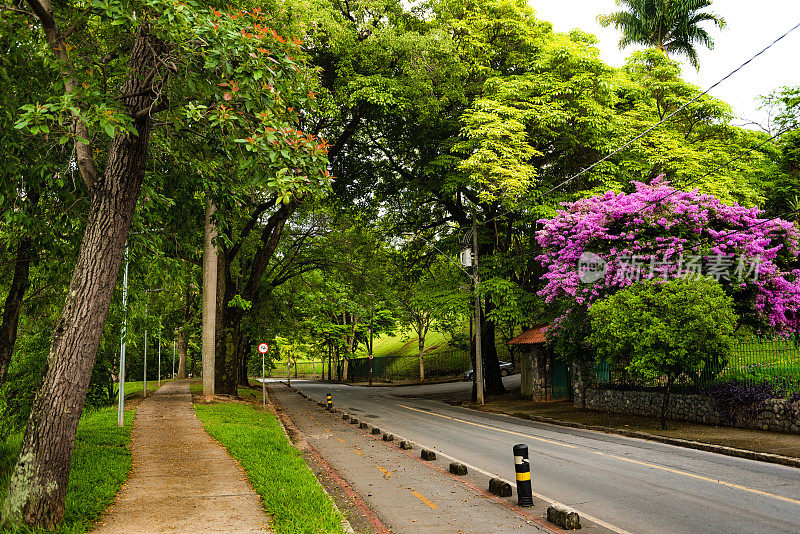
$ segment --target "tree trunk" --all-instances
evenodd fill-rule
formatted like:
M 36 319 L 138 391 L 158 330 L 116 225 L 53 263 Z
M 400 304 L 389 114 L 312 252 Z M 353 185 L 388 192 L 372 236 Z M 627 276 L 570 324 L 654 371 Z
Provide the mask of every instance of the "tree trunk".
M 208 198 L 206 207 L 204 232 L 203 269 L 203 300 L 202 323 L 202 364 L 204 401 L 208 402 L 212 401 L 215 393 L 214 389 L 215 381 L 214 375 L 215 367 L 216 324 L 217 320 L 217 278 L 218 250 L 213 241 L 217 236 L 217 231 L 211 220 L 215 210 L 212 200 Z
M 239 336 L 238 353 L 238 357 L 237 359 L 239 368 L 238 379 L 239 386 L 249 387 L 248 372 L 248 361 L 253 347 L 249 333 L 246 331 L 241 331 Z
M 187 352 L 188 344 L 183 329 L 178 330 L 177 346 L 179 355 L 179 363 L 178 367 L 177 378 L 182 379 L 187 378 L 187 370 L 186 366 L 187 362 Z
M 495 308 L 490 299 L 486 299 L 485 308 L 485 314 L 482 309 L 483 319 L 481 325 L 481 341 L 483 365 L 486 387 L 485 393 L 489 395 L 494 395 L 506 393 L 499 370 L 499 363 L 496 345 L 496 325 L 485 317 Z
M 33 245 L 31 238 L 26 236 L 20 242 L 17 249 L 14 274 L 3 310 L 2 324 L 0 324 L 0 385 L 4 382 L 10 365 L 15 345 L 23 297 L 29 286 L 29 270 L 32 259 Z
M 420 381 L 424 381 L 425 377 L 424 366 L 424 350 L 426 334 L 426 328 L 421 324 L 419 324 L 418 337 L 418 346 L 419 368 L 419 375 Z
M 34 400 L 17 463 L 13 471 L 2 512 L 3 521 L 52 528 L 63 519 L 67 486 L 76 430 L 84 405 L 87 390 L 122 259 L 124 246 L 144 176 L 148 141 L 153 120 L 146 114 L 132 123 L 138 134 L 119 133 L 111 141 L 104 173 L 89 180 L 91 200 L 86 227 L 63 310 L 53 333 L 43 383 Z M 137 94 L 125 100 L 129 114 L 133 114 L 154 104 L 152 93 L 143 90 L 143 81 L 150 83 L 147 74 L 157 67 L 156 60 L 163 45 L 150 34 L 148 24 L 142 24 L 137 31 L 130 57 L 128 76 L 120 90 L 120 94 Z

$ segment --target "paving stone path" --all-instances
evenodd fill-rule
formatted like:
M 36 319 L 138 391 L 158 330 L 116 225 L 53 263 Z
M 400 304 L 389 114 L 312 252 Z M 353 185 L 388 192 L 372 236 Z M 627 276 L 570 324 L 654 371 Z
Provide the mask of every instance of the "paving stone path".
M 194 412 L 188 381 L 169 382 L 141 403 L 137 410 L 132 434 L 133 472 L 114 503 L 97 523 L 94 533 L 143 533 L 214 532 L 239 533 L 270 532 L 269 521 L 258 496 L 249 484 L 241 467 L 229 456 L 224 448 L 207 434 Z

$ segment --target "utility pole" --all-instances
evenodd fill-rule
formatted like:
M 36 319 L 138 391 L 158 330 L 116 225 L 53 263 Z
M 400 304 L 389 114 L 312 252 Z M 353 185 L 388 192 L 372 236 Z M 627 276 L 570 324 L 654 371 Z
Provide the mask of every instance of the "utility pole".
M 475 375 L 477 394 L 477 401 L 479 405 L 485 404 L 484 393 L 483 370 L 481 343 L 481 304 L 479 292 L 479 280 L 478 243 L 476 217 L 475 210 L 473 210 L 473 273 L 475 292 L 475 341 L 476 345 L 475 354 Z
M 173 346 L 172 367 L 172 373 L 171 377 L 174 381 L 175 377 L 175 362 L 176 344 L 176 340 L 173 340 Z
M 215 208 L 209 195 L 206 201 L 203 264 L 203 301 L 202 324 L 202 360 L 203 382 L 203 394 L 206 402 L 213 402 L 215 382 L 215 335 L 217 276 L 217 249 L 213 242 L 217 235 L 216 229 L 212 223 L 212 218 Z
M 120 428 L 124 425 L 125 373 L 126 340 L 127 338 L 127 299 L 128 277 L 128 268 L 129 264 L 128 247 L 126 243 L 125 252 L 125 265 L 123 281 L 123 316 L 121 334 L 120 360 L 118 376 L 118 412 L 117 423 Z

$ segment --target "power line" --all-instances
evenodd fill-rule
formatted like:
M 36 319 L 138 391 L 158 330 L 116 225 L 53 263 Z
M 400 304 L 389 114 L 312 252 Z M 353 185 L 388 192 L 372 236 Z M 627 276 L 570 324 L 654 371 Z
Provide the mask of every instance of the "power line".
M 798 23 L 771 43 L 703 92 L 681 106 L 656 124 L 645 130 L 614 151 L 579 172 L 553 187 L 544 193 L 544 196 L 555 190 L 560 188 L 589 171 L 598 165 L 606 161 L 649 133 L 665 122 L 669 120 L 690 105 L 695 102 L 731 77 L 786 37 L 791 33 L 800 27 L 800 23 Z
M 789 132 L 789 130 L 784 130 L 774 135 L 736 157 L 729 160 L 710 171 L 682 185 L 681 188 L 676 188 L 670 193 L 661 198 L 651 201 L 640 210 L 643 211 L 655 204 L 662 202 L 668 198 L 680 192 L 685 192 L 683 189 L 698 182 L 704 178 L 707 177 L 737 161 L 742 159 L 749 154 L 757 150 L 763 146 Z
M 600 164 L 606 161 L 669 120 L 690 105 L 730 78 L 800 27 L 800 23 L 798 23 L 717 82 L 701 93 L 681 106 L 656 124 L 645 130 L 611 153 L 544 192 L 534 196 L 534 200 L 539 200 L 554 191 L 561 188 Z M 744 156 L 788 132 L 782 131 L 742 154 L 736 158 L 732 159 L 686 185 L 690 185 L 732 163 L 744 157 Z M 495 216 L 478 224 L 484 225 L 514 212 L 516 210 L 509 210 L 504 213 Z M 670 196 L 679 190 L 675 190 Z

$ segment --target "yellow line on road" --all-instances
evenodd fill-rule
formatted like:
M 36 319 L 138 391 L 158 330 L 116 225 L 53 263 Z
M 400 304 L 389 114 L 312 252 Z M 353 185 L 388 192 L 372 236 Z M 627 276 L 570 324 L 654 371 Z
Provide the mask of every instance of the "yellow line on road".
M 340 438 L 336 437 L 335 439 L 336 439 L 340 442 L 344 444 L 346 442 Z
M 375 467 L 379 470 L 384 474 L 385 478 L 388 478 L 392 476 L 392 472 L 381 467 L 382 466 L 377 466 Z
M 546 443 L 558 445 L 569 448 L 579 448 L 573 445 L 537 437 L 522 433 L 511 431 L 477 423 L 443 415 L 428 411 L 414 408 L 404 405 L 398 403 L 398 406 L 414 411 L 436 416 L 467 424 L 478 427 L 513 435 L 525 437 Z
M 609 454 L 607 456 L 628 462 L 665 471 L 672 473 L 689 477 L 704 481 L 718 484 L 727 487 L 741 490 L 763 496 L 768 497 L 795 504 L 800 505 L 800 500 L 782 496 L 750 488 L 736 484 L 718 480 L 688 472 L 665 467 Z
M 601 455 L 636 464 L 696 479 L 721 485 L 727 487 L 795 504 L 800 505 L 800 500 L 782 496 L 736 484 L 718 480 L 700 475 L 631 459 L 610 454 L 594 451 L 589 451 L 595 454 Z M 511 431 L 456 418 L 424 410 L 413 408 L 399 403 L 398 406 L 414 411 L 452 420 L 474 426 L 509 434 L 525 437 L 539 441 L 571 448 L 580 448 L 572 445 L 549 440 L 526 434 Z
M 434 503 L 421 494 L 414 490 L 411 490 L 411 493 L 420 500 L 428 506 L 433 509 L 438 509 L 438 506 Z
M 363 453 L 357 449 L 354 449 L 354 452 L 359 455 L 362 456 L 363 456 Z

